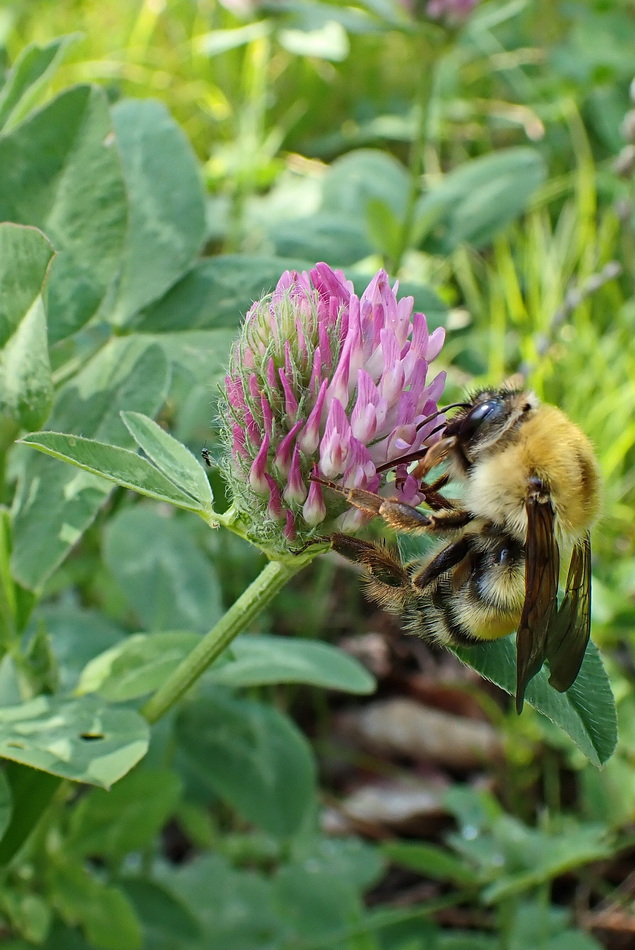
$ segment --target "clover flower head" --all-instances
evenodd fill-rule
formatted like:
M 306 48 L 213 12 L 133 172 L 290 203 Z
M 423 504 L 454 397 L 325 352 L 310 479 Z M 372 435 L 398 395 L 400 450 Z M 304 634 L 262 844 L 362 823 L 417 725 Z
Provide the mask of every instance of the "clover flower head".
M 424 422 L 435 411 L 446 377 L 440 372 L 428 383 L 428 366 L 441 350 L 445 332 L 440 328 L 429 334 L 424 314 L 413 312 L 413 298 L 398 299 L 386 273 L 380 269 L 360 297 L 341 273 L 320 262 L 309 272 L 284 272 L 273 293 L 251 306 L 232 351 L 220 409 L 226 455 L 223 470 L 236 507 L 252 539 L 280 551 L 334 531 L 355 531 L 368 517 L 312 478 L 312 474 L 346 488 L 358 488 L 378 492 L 383 479 L 377 468 L 420 449 L 435 437 L 440 418 Z M 410 503 L 419 503 L 418 485 L 402 463 L 388 493 Z

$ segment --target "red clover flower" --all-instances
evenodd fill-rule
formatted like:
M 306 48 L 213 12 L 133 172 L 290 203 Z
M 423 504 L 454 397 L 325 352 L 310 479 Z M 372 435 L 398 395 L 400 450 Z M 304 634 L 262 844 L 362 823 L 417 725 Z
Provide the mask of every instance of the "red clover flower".
M 434 438 L 439 418 L 420 424 L 435 411 L 444 386 L 445 372 L 427 382 L 428 366 L 443 346 L 444 330 L 440 328 L 429 334 L 424 314 L 412 313 L 413 297 L 398 300 L 383 269 L 379 271 L 359 298 L 343 274 L 320 262 L 308 273 L 284 272 L 273 293 L 251 306 L 232 352 L 220 410 L 226 454 L 224 471 L 235 507 L 251 539 L 282 551 L 334 530 L 355 531 L 368 517 L 348 506 L 345 499 L 310 478 L 311 473 L 345 487 L 379 491 L 382 479 L 376 468 L 418 449 Z M 416 482 L 403 465 L 398 469 L 399 481 L 390 485 L 390 494 L 415 505 L 420 501 Z

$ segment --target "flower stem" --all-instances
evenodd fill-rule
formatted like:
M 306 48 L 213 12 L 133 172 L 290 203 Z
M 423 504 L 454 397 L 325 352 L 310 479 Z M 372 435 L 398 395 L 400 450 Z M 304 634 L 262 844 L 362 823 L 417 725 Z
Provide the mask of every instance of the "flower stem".
M 170 710 L 209 666 L 229 645 L 232 641 L 274 597 L 287 581 L 312 560 L 311 556 L 298 557 L 292 561 L 270 561 L 259 575 L 201 641 L 181 663 L 145 705 L 141 711 L 149 723 L 154 723 Z

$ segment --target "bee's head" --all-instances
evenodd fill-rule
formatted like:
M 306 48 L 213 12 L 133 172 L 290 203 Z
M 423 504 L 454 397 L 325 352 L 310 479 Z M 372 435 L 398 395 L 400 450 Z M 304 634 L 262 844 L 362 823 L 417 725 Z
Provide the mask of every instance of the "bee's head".
M 539 404 L 537 397 L 530 392 L 502 387 L 498 390 L 487 389 L 474 394 L 467 406 L 447 424 L 444 433 L 444 437 L 455 437 L 457 449 L 463 454 L 468 462 L 474 462 L 488 450 L 510 437 L 520 425 L 533 415 Z

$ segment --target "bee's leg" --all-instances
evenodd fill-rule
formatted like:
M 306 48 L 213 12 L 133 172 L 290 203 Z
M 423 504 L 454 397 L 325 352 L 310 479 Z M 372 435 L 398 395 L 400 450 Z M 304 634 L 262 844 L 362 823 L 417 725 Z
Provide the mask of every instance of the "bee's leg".
M 332 547 L 338 553 L 354 563 L 361 565 L 370 577 L 380 585 L 392 589 L 399 588 L 408 589 L 410 585 L 410 579 L 408 573 L 396 555 L 391 552 L 387 547 L 339 533 L 334 533 L 331 538 Z
M 470 552 L 470 543 L 468 538 L 463 537 L 444 548 L 418 571 L 411 576 L 411 583 L 418 591 L 423 591 L 443 574 L 460 563 Z
M 455 509 L 457 506 L 456 502 L 443 496 L 439 490 L 444 487 L 450 480 L 450 475 L 447 473 L 438 478 L 429 486 L 425 481 L 421 481 L 419 488 L 419 492 L 423 495 L 425 503 L 432 509 L 436 511 L 443 509 Z
M 397 531 L 416 533 L 435 533 L 462 528 L 472 520 L 473 516 L 470 512 L 456 508 L 448 509 L 429 514 L 404 503 L 394 500 L 381 500 L 377 513 L 388 525 Z
M 469 512 L 453 507 L 440 510 L 434 514 L 428 514 L 412 506 L 394 499 L 390 499 L 362 489 L 347 489 L 315 476 L 310 476 L 313 480 L 344 496 L 350 505 L 371 515 L 380 517 L 390 526 L 397 530 L 417 533 L 425 531 L 435 532 L 464 527 L 473 517 Z
M 343 496 L 349 504 L 373 516 L 379 515 L 379 510 L 384 499 L 380 496 L 374 493 L 361 489 L 353 489 L 345 488 L 331 481 L 320 478 L 312 474 L 309 479 L 318 483 Z

